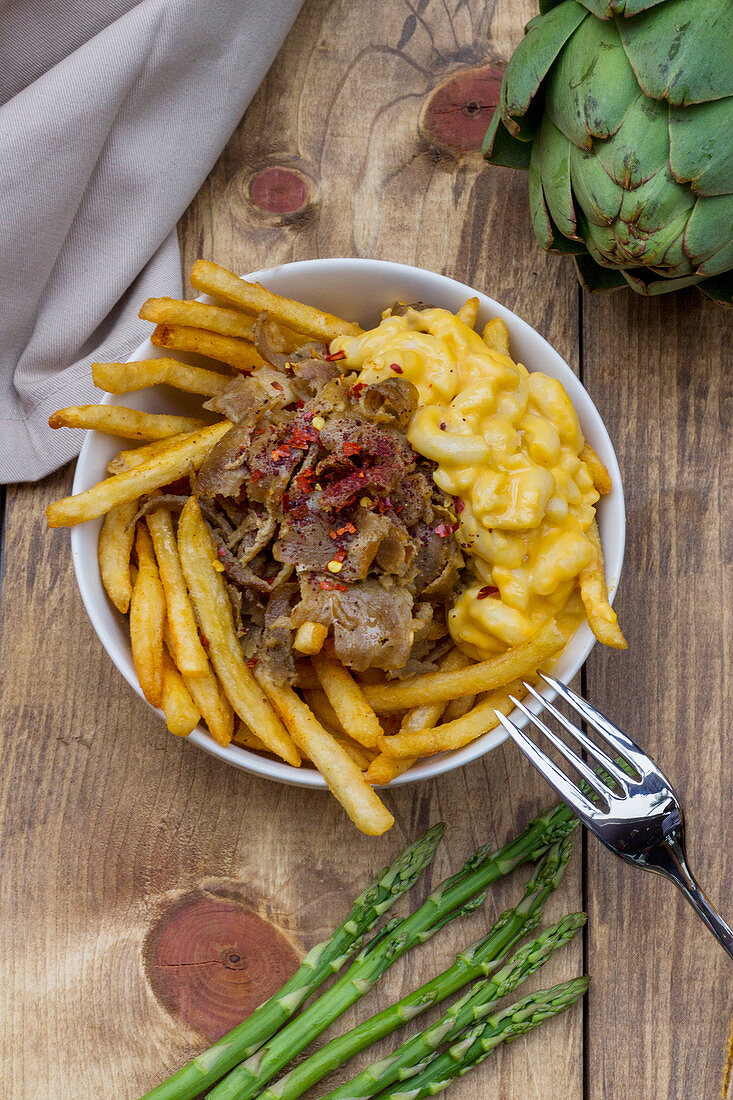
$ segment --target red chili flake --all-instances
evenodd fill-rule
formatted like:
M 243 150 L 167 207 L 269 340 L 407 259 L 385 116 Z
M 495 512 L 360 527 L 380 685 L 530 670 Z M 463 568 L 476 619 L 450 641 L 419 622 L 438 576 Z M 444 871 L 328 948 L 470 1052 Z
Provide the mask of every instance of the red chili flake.
M 454 511 L 460 515 L 465 508 L 465 502 L 460 498 L 455 497 L 453 503 Z
M 346 557 L 346 550 L 340 549 L 333 553 L 333 560 L 336 560 L 338 562 L 343 562 Z
M 340 532 L 351 534 L 356 534 L 357 530 L 353 523 L 349 522 L 340 529 Z
M 447 427 L 447 426 L 446 422 L 441 422 L 439 426 L 440 430 L 445 431 Z
M 308 470 L 300 473 L 294 478 L 294 481 L 297 489 L 302 493 L 309 493 L 313 491 L 313 485 L 315 478 L 315 470 Z
M 273 388 L 281 392 L 284 392 L 284 388 L 282 384 L 274 380 L 271 384 L 272 388 Z
M 276 449 L 271 452 L 271 457 L 274 462 L 278 462 L 290 455 L 290 448 L 288 444 L 284 443 L 279 445 Z
M 257 482 L 262 478 L 263 474 L 261 470 L 256 469 L 252 471 L 250 480 L 253 484 Z
M 444 538 L 449 536 L 452 532 L 452 528 L 449 524 L 445 523 L 441 523 L 434 528 L 435 533 L 439 535 L 439 537 Z
M 309 443 L 316 440 L 316 434 L 313 428 L 304 429 L 298 426 L 293 429 L 288 439 L 288 444 L 294 448 L 302 450 L 307 449 Z
M 208 649 L 210 644 L 208 637 L 201 632 L 200 638 L 202 645 L 205 649 Z
M 303 408 L 305 403 L 302 399 L 297 399 L 296 404 L 296 408 L 301 409 Z
M 361 393 L 366 387 L 367 384 L 362 382 L 358 382 L 353 385 L 352 389 L 352 393 L 355 398 L 358 398 Z
M 306 504 L 300 504 L 290 510 L 289 517 L 292 520 L 300 520 L 306 518 L 308 511 Z
M 342 350 L 335 353 L 327 355 L 324 361 L 331 362 L 346 359 L 346 352 Z
M 481 588 L 477 594 L 477 599 L 482 600 L 491 596 L 499 595 L 499 588 L 491 585 L 486 585 Z
M 389 366 L 395 373 L 399 374 L 403 374 L 403 368 L 399 364 L 393 363 Z
M 342 448 L 344 456 L 350 456 L 358 454 L 360 451 L 360 445 L 354 441 L 344 441 L 343 448 Z
M 290 495 L 286 490 L 282 495 L 281 502 L 283 511 L 287 513 L 290 511 Z
M 258 662 L 258 658 L 254 657 L 246 659 L 247 668 L 253 669 L 257 666 Z
M 359 479 L 363 479 L 365 478 L 365 474 L 364 471 L 358 471 L 358 473 L 357 475 Z
M 339 582 L 327 579 L 319 581 L 319 589 L 326 591 L 339 591 L 343 592 L 348 591 L 348 586 Z

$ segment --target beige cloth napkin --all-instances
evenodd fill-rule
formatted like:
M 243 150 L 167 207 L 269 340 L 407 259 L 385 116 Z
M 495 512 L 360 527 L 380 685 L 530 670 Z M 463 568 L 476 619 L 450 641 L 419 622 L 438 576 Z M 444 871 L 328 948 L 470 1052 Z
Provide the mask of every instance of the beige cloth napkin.
M 37 480 L 75 456 L 83 433 L 48 429 L 48 415 L 58 407 L 97 401 L 88 366 L 95 360 L 125 360 L 150 330 L 136 315 L 146 296 L 180 293 L 181 277 L 175 226 L 243 114 L 296 16 L 300 0 L 63 0 L 15 0 L 3 10 L 0 49 L 0 482 Z

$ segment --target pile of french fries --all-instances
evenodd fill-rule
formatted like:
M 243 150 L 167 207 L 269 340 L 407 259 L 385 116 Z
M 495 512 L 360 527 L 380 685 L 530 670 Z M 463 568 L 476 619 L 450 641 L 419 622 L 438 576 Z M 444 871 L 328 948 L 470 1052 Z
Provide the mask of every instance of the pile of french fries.
M 358 828 L 373 836 L 385 832 L 395 820 L 373 789 L 406 772 L 419 758 L 463 747 L 499 724 L 495 712 L 510 713 L 525 681 L 553 662 L 585 613 L 595 634 L 607 645 L 626 646 L 608 600 L 600 541 L 595 528 L 596 559 L 580 578 L 580 590 L 557 619 L 546 623 L 532 639 L 489 660 L 474 662 L 455 647 L 444 656 L 437 671 L 390 683 L 381 673 L 354 674 L 336 659 L 326 626 L 306 622 L 294 635 L 299 680 L 294 687 L 276 682 L 263 664 L 245 660 L 215 543 L 193 495 L 179 514 L 154 500 L 163 488 L 195 473 L 232 424 L 145 412 L 113 405 L 91 405 L 60 410 L 49 419 L 53 427 L 89 428 L 144 443 L 122 451 L 108 464 L 109 477 L 86 491 L 48 506 L 47 517 L 50 527 L 70 526 L 104 515 L 98 550 L 101 578 L 111 601 L 121 614 L 128 614 L 133 660 L 145 699 L 163 712 L 170 732 L 185 737 L 203 720 L 215 742 L 273 755 L 297 768 L 304 761 L 316 767 Z M 263 362 L 253 343 L 255 321 L 262 312 L 279 327 L 283 345 L 291 350 L 314 338 L 324 341 L 361 331 L 358 326 L 306 305 L 276 295 L 212 263 L 197 260 L 191 274 L 192 285 L 222 304 L 151 298 L 139 314 L 156 325 L 152 344 L 172 351 L 197 352 L 213 361 L 206 369 L 170 357 L 134 363 L 93 363 L 94 384 L 111 394 L 123 394 L 161 383 L 210 398 L 240 372 L 249 372 Z M 508 354 L 508 334 L 503 322 L 495 318 L 482 333 L 488 345 Z M 588 446 L 582 454 L 601 494 L 610 490 L 609 474 Z M 470 299 L 460 317 L 473 326 L 479 301 Z

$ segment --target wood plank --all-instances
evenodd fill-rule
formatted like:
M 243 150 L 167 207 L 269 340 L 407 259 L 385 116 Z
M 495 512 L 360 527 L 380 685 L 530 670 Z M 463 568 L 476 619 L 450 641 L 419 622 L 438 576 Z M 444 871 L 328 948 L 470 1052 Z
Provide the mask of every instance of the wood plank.
M 443 817 L 451 826 L 434 868 L 415 892 L 417 899 L 488 838 L 500 843 L 547 800 L 546 787 L 509 748 L 439 780 L 387 794 L 398 823 L 379 842 L 356 834 L 330 796 L 270 784 L 235 772 L 170 735 L 117 674 L 93 633 L 74 585 L 66 534 L 44 530 L 44 504 L 69 490 L 66 472 L 40 486 L 10 490 L 7 514 L 0 698 L 5 716 L 2 815 L 6 869 L 0 887 L 1 918 L 14 932 L 2 940 L 4 982 L 0 984 L 5 1089 L 17 1100 L 67 1097 L 136 1096 L 206 1044 L 164 1008 L 147 979 L 145 950 L 152 930 L 181 898 L 195 896 L 232 898 L 268 918 L 302 951 L 324 936 L 372 873 L 430 822 Z M 355 254 L 410 262 L 457 276 L 498 297 L 537 327 L 573 365 L 577 362 L 577 292 L 569 268 L 539 252 L 529 229 L 525 177 L 499 169 L 483 169 L 477 153 L 459 158 L 420 137 L 421 112 L 438 82 L 510 52 L 535 5 L 471 3 L 369 6 L 309 0 L 265 84 L 181 226 L 186 266 L 199 254 L 244 271 L 306 256 Z M 582 1093 L 582 1013 L 575 1012 L 511 1047 L 451 1090 L 456 1100 L 491 1093 L 537 1100 L 580 1100 Z M 395 968 L 345 1024 L 381 1007 L 429 977 L 489 924 L 519 889 L 519 876 L 492 891 L 485 912 L 450 928 Z M 249 200 L 254 176 L 273 165 L 294 169 L 305 182 L 308 201 L 291 214 L 266 213 Z M 580 861 L 577 854 L 562 891 L 548 906 L 548 919 L 581 906 Z M 581 971 L 580 940 L 548 965 L 535 987 Z
M 617 448 L 627 496 L 629 531 L 618 609 L 630 643 L 626 654 L 595 651 L 587 667 L 588 697 L 648 748 L 678 789 L 687 817 L 690 862 L 702 885 L 729 920 L 733 917 L 733 775 L 726 765 L 731 707 L 731 532 L 728 493 L 731 482 L 731 330 L 728 315 L 693 292 L 646 301 L 628 293 L 583 299 L 584 367 L 586 384 L 606 421 Z M 588 967 L 594 978 L 589 1005 L 589 1100 L 612 1097 L 718 1098 L 720 1092 L 731 1013 L 729 960 L 671 884 L 620 864 L 591 839 L 588 845 L 589 946 Z

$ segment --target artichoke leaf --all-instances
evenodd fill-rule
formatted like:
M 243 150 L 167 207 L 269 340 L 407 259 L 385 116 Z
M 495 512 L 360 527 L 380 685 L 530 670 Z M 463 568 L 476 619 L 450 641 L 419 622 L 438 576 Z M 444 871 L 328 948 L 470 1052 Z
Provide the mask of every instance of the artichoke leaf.
M 639 187 L 655 176 L 661 168 L 668 166 L 669 152 L 667 105 L 649 99 L 639 91 L 628 110 L 621 126 L 608 141 L 595 143 L 593 153 L 600 161 L 611 179 L 626 190 L 632 190 Z
M 530 161 L 529 172 L 529 198 L 530 214 L 536 238 L 540 244 L 545 250 L 549 250 L 555 241 L 549 213 L 544 197 L 540 172 L 537 159 L 534 155 Z
M 553 221 L 563 236 L 572 239 L 578 239 L 570 175 L 570 154 L 573 147 L 566 137 L 556 128 L 546 114 L 532 148 L 532 159 L 537 161 L 545 200 Z
M 699 273 L 706 275 L 719 275 L 733 266 L 733 195 L 716 196 L 699 198 L 688 221 L 684 238 L 684 248 Z
M 637 188 L 623 193 L 623 199 L 619 213 L 619 219 L 636 226 L 640 234 L 650 235 L 661 232 L 674 221 L 681 217 L 687 219 L 695 205 L 696 199 L 689 189 L 677 183 L 670 171 L 668 164 L 664 164 L 651 178 Z
M 699 290 L 710 300 L 718 304 L 725 305 L 733 305 L 733 271 L 716 277 L 703 280 L 699 285 Z
M 576 255 L 574 259 L 578 280 L 583 288 L 591 292 L 612 290 L 621 288 L 627 285 L 621 271 L 613 268 L 603 267 L 597 264 L 587 253 L 583 255 Z
M 531 152 L 531 143 L 519 140 L 511 135 L 504 125 L 499 108 L 496 107 L 484 139 L 482 148 L 483 156 L 492 164 L 521 169 L 525 169 L 529 167 Z
M 545 111 L 560 130 L 576 147 L 591 149 L 594 138 L 608 138 L 618 130 L 630 106 L 638 96 L 639 88 L 622 46 L 615 23 L 605 23 L 591 17 L 581 23 L 567 41 L 550 73 L 546 86 Z
M 642 268 L 622 270 L 621 274 L 628 286 L 638 294 L 645 296 L 656 296 L 698 285 L 705 281 L 699 276 L 693 275 L 676 278 L 659 277 L 655 279 L 654 274 Z
M 612 223 L 619 214 L 624 197 L 624 190 L 609 174 L 600 158 L 593 152 L 578 149 L 571 144 L 570 153 L 572 189 L 578 203 L 588 219 L 598 226 L 606 226 Z
M 731 45 L 733 41 L 733 5 L 730 0 L 666 0 L 666 2 L 630 18 L 616 18 L 615 23 L 629 61 L 639 83 L 648 96 L 657 100 L 665 98 L 673 105 L 685 105 L 705 102 L 733 95 L 733 64 L 731 60 Z
M 504 124 L 511 134 L 515 135 L 519 132 L 521 119 L 527 112 L 549 70 L 568 38 L 582 21 L 590 18 L 589 13 L 575 0 L 564 0 L 546 15 L 528 25 L 528 31 L 524 39 L 519 43 L 510 60 L 502 82 L 501 99 L 501 108 Z
M 586 8 L 600 19 L 611 19 L 616 14 L 631 17 L 639 12 L 644 11 L 658 4 L 667 2 L 667 0 L 579 0 Z
M 670 165 L 672 173 L 680 183 L 689 183 L 696 194 L 708 196 L 733 194 L 733 96 L 702 104 L 683 107 L 669 106 Z

